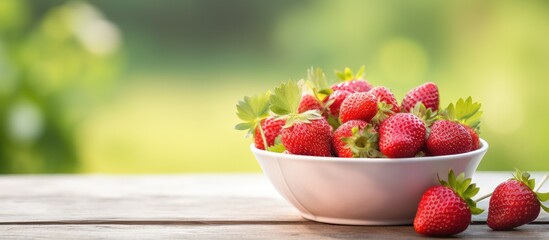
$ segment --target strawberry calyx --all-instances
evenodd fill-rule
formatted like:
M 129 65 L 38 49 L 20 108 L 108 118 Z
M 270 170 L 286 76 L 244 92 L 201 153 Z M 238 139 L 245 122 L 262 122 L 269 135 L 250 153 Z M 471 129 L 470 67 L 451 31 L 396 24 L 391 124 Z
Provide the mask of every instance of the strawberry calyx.
M 393 106 L 392 104 L 389 104 L 385 102 L 378 100 L 377 104 L 378 108 L 378 110 L 376 114 L 372 119 L 370 122 L 375 125 L 380 125 L 381 123 L 382 122 L 394 113 L 392 110 Z
M 439 119 L 439 115 L 438 111 L 434 111 L 430 108 L 426 108 L 426 106 L 421 102 L 417 102 L 415 106 L 411 109 L 411 113 L 413 114 L 422 120 L 425 124 L 428 129 L 429 129 L 434 122 Z
M 281 135 L 280 135 L 275 138 L 275 140 L 274 145 L 267 148 L 267 150 L 273 152 L 282 153 L 286 151 L 286 149 L 284 145 L 282 143 L 281 139 Z
M 337 129 L 338 127 L 342 125 L 340 121 L 339 122 L 339 118 L 334 116 L 335 115 L 328 114 L 328 117 L 327 115 L 326 119 L 328 123 L 333 129 Z
M 269 117 L 269 111 L 270 101 L 269 101 L 271 93 L 268 90 L 265 94 L 261 95 L 255 95 L 251 97 L 246 96 L 241 100 L 237 104 L 237 115 L 243 122 L 236 125 L 234 129 L 241 130 L 248 130 L 246 137 L 248 137 L 255 134 L 255 129 L 258 128 L 265 147 L 268 146 L 266 138 L 263 129 L 261 125 L 261 121 Z
M 282 83 L 279 87 L 275 88 L 274 93 L 270 95 L 269 101 L 271 114 L 277 119 L 281 119 L 287 121 L 283 127 L 283 128 L 287 128 L 292 126 L 297 123 L 309 123 L 314 120 L 322 119 L 323 118 L 319 110 L 309 110 L 299 114 L 298 110 L 302 95 L 302 91 L 298 85 L 295 81 L 289 81 L 286 83 Z
M 337 71 L 335 72 L 338 77 L 342 82 L 355 80 L 362 79 L 365 71 L 365 66 L 361 66 L 361 67 L 356 74 L 353 74 L 353 72 L 350 68 L 346 67 L 345 67 L 344 71 Z
M 341 138 L 346 143 L 346 147 L 350 149 L 353 154 L 353 158 L 368 158 L 366 157 L 377 158 L 385 156 L 378 150 L 379 136 L 377 132 L 374 127 L 370 124 L 369 124 L 361 130 L 358 126 L 352 127 L 352 136 Z
M 472 97 L 469 96 L 465 101 L 462 97 L 455 103 L 450 103 L 446 109 L 440 114 L 442 118 L 448 120 L 456 122 L 469 127 L 473 129 L 478 134 L 480 130 L 480 118 L 483 112 L 480 110 L 481 104 L 477 102 L 473 102 Z
M 318 100 L 322 102 L 322 100 L 331 94 L 333 91 L 330 87 L 326 78 L 325 74 L 321 68 L 317 68 L 311 67 L 307 70 L 307 78 L 306 82 L 308 86 L 313 90 L 314 95 Z
M 540 202 L 541 208 L 545 211 L 549 213 L 549 208 L 542 203 L 549 200 L 549 192 L 545 193 L 538 192 L 539 188 L 544 184 L 546 179 L 547 179 L 547 175 L 544 176 L 544 178 L 536 190 L 535 185 L 535 179 L 530 179 L 531 175 L 526 171 L 518 170 L 520 169 L 515 169 L 515 173 L 513 174 L 513 178 L 510 179 L 512 180 L 516 180 L 524 184 L 531 190 L 535 193 L 536 197 Z
M 476 207 L 476 201 L 471 199 L 478 193 L 480 189 L 476 186 L 475 182 L 471 184 L 472 178 L 465 178 L 464 173 L 461 173 L 456 177 L 453 170 L 450 168 L 448 175 L 448 181 L 441 180 L 437 173 L 437 177 L 441 185 L 447 187 L 451 189 L 466 202 L 469 207 L 472 215 L 477 215 L 483 212 L 484 210 Z

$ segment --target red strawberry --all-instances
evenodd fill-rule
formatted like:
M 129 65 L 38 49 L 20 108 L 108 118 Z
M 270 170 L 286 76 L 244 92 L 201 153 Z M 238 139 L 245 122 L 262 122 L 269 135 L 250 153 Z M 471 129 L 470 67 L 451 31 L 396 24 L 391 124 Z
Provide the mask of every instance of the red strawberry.
M 428 82 L 413 89 L 408 92 L 402 102 L 401 109 L 402 107 L 402 112 L 410 112 L 418 102 L 422 102 L 425 106 L 425 107 L 434 111 L 438 111 L 439 107 L 439 94 L 438 89 L 436 83 Z
M 424 122 L 416 116 L 410 113 L 398 113 L 391 116 L 381 123 L 379 130 L 379 146 L 382 153 L 388 157 L 392 158 L 413 157 L 423 148 L 425 141 L 426 129 Z
M 356 92 L 368 92 L 373 86 L 365 80 L 363 79 L 364 69 L 365 69 L 363 65 L 355 75 L 350 68 L 345 68 L 343 72 L 335 72 L 338 76 L 343 82 L 336 84 L 332 85 L 331 88 L 334 91 L 341 90 L 345 90 L 353 93 Z
M 275 150 L 270 148 L 275 142 L 275 140 L 279 134 L 281 129 L 284 124 L 284 120 L 274 120 L 274 118 L 269 116 L 269 109 L 270 93 L 267 93 L 250 97 L 246 96 L 243 100 L 239 101 L 237 105 L 237 116 L 243 121 L 236 125 L 234 129 L 241 130 L 245 130 L 248 132 L 246 136 L 254 135 L 254 142 L 256 147 L 260 149 L 265 149 L 266 144 L 269 151 L 275 151 L 282 150 L 279 143 L 277 144 L 278 148 Z M 261 128 L 264 131 L 260 131 L 260 126 Z
M 467 129 L 458 123 L 447 120 L 438 120 L 432 125 L 431 130 L 429 136 L 427 140 L 427 148 L 429 153 L 435 156 L 444 155 L 448 155 L 462 153 L 467 152 L 471 150 L 472 142 L 471 135 Z
M 368 122 L 377 114 L 378 109 L 377 102 L 374 95 L 370 93 L 361 92 L 357 92 L 350 95 L 345 99 L 341 105 L 340 110 L 340 119 L 342 123 L 352 120 L 362 120 Z
M 378 86 L 373 88 L 368 92 L 374 95 L 377 101 L 378 105 L 378 109 L 377 113 L 371 121 L 371 123 L 377 127 L 386 119 L 390 116 L 400 111 L 397 101 L 392 92 L 387 88 L 382 86 Z
M 310 122 L 298 122 L 287 128 L 283 128 L 281 134 L 282 138 L 281 139 L 282 143 L 290 153 L 298 155 L 321 156 L 331 156 L 332 129 L 324 117 L 319 119 L 310 120 Z
M 378 101 L 383 102 L 387 104 L 390 104 L 391 106 L 390 110 L 394 113 L 398 113 L 400 110 L 400 108 L 396 99 L 394 95 L 388 88 L 382 86 L 378 86 L 373 88 L 369 92 L 374 95 Z
M 543 206 L 540 202 L 549 200 L 549 193 L 538 193 L 533 190 L 535 186 L 535 179 L 530 179 L 530 174 L 521 171 L 517 169 L 514 178 L 508 180 L 497 186 L 492 195 L 489 203 L 487 225 L 494 230 L 509 230 L 514 228 L 531 222 L 537 218 L 540 212 L 540 207 L 543 207 L 545 211 L 549 212 L 549 208 Z
M 333 91 L 342 90 L 353 92 L 367 92 L 371 90 L 373 86 L 366 81 L 361 79 L 357 79 L 359 80 L 353 80 L 347 81 L 332 85 L 331 88 Z
M 298 113 L 299 104 L 301 100 L 301 91 L 296 82 L 290 81 L 286 83 L 282 83 L 280 87 L 276 88 L 274 92 L 270 97 L 270 110 L 277 118 L 286 120 L 285 126 L 281 129 L 281 141 L 288 152 L 299 155 L 324 156 L 331 156 L 332 128 L 328 123 L 326 119 L 322 117 L 318 110 L 310 110 L 303 113 Z
M 269 147 L 274 145 L 276 137 L 278 137 L 285 122 L 284 120 L 277 120 L 273 118 L 275 117 L 269 117 L 261 121 L 261 126 L 265 136 L 267 143 Z M 256 148 L 265 150 L 264 143 L 259 128 L 255 129 L 254 137 L 254 141 Z
M 472 142 L 471 147 L 468 151 L 477 150 L 480 146 L 480 142 L 478 133 L 480 128 L 480 118 L 482 115 L 482 111 L 480 110 L 481 104 L 473 101 L 471 97 L 469 97 L 465 100 L 460 98 L 456 103 L 450 103 L 448 107 L 441 112 L 442 118 L 448 120 L 459 123 L 466 129 L 470 136 Z
M 335 130 L 333 138 L 333 146 L 338 157 L 352 158 L 355 157 L 380 157 L 381 155 L 378 150 L 378 135 L 376 130 L 366 122 L 361 120 L 352 120 L 343 124 Z
M 480 148 L 480 142 L 478 133 L 472 128 L 468 126 L 463 124 L 463 125 L 468 131 L 471 136 L 472 142 L 471 146 L 471 150 L 470 151 L 476 150 Z
M 328 110 L 331 115 L 337 118 L 339 116 L 341 104 L 348 96 L 352 94 L 351 92 L 344 90 L 337 90 L 324 99 L 324 103 Z
M 439 180 L 442 186 L 433 186 L 425 192 L 420 200 L 417 212 L 414 221 L 414 230 L 418 233 L 430 236 L 436 236 L 441 237 L 454 235 L 462 232 L 467 229 L 471 221 L 471 214 L 480 214 L 483 210 L 477 208 L 475 202 L 470 199 L 479 191 L 475 184 L 470 185 L 471 179 L 464 179 L 463 173 L 456 178 L 452 170 L 450 171 L 447 182 Z
M 301 113 L 302 113 L 309 110 L 317 110 L 321 111 L 323 110 L 323 106 L 321 104 L 317 99 L 317 98 L 311 95 L 304 95 L 301 100 L 298 108 L 298 112 Z

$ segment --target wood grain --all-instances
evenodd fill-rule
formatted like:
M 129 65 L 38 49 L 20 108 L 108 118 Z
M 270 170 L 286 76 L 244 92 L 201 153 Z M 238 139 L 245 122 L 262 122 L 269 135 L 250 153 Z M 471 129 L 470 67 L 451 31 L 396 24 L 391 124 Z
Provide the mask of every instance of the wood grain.
M 307 221 L 300 217 L 298 212 L 282 199 L 270 184 L 265 176 L 258 174 L 209 174 L 207 175 L 129 176 L 89 175 L 30 175 L 0 176 L 0 237 L 8 239 L 95 239 L 100 238 L 111 239 L 115 238 L 148 239 L 152 238 L 171 239 L 201 239 L 224 238 L 232 239 L 283 238 L 327 239 L 338 238 L 389 238 L 393 237 L 418 238 L 411 226 L 377 227 L 338 226 Z M 549 237 L 549 214 L 542 213 L 535 223 L 520 228 L 516 231 L 506 232 L 494 232 L 489 230 L 484 223 L 486 214 L 474 217 L 474 224 L 461 237 L 502 238 L 526 238 Z M 497 184 L 511 177 L 510 173 L 481 172 L 472 179 L 481 187 L 480 195 L 492 191 Z M 486 207 L 489 200 L 484 200 L 479 205 Z M 543 187 L 542 191 L 549 191 L 549 183 Z M 533 173 L 534 177 L 540 178 L 543 173 Z
M 320 239 L 421 239 L 426 238 L 415 233 L 412 226 L 397 227 L 393 226 L 381 227 L 328 225 L 319 223 L 308 222 L 300 224 L 287 224 L 221 225 L 142 225 L 138 226 L 132 225 L 82 225 L 75 224 L 63 225 L 33 225 L 29 226 L 15 225 L 0 225 L 0 234 L 3 239 L 56 239 L 60 240 L 69 239 L 80 239 L 84 240 L 91 239 Z M 456 235 L 457 238 L 490 239 L 547 239 L 549 232 L 547 225 L 538 225 L 530 224 L 513 231 L 498 232 L 490 230 L 486 225 L 472 225 L 464 232 Z
M 297 211 L 290 206 L 279 196 L 262 175 L 184 175 L 182 176 L 8 176 L 0 177 L 0 222 L 54 220 L 187 220 L 191 221 L 202 220 L 260 220 L 306 221 L 299 216 Z

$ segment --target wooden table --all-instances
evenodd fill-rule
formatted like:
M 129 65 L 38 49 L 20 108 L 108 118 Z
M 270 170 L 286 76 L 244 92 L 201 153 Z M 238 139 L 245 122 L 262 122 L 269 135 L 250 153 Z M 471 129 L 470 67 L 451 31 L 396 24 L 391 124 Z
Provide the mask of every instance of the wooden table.
M 264 175 L 256 174 L 227 175 L 216 174 L 212 175 L 155 175 L 151 176 L 73 175 L 10 175 L 0 176 L 0 239 L 220 239 L 310 239 L 403 238 L 410 239 L 423 237 L 416 234 L 411 226 L 347 226 L 324 224 L 305 220 L 277 194 Z M 504 238 L 521 239 L 530 238 L 549 239 L 549 214 L 541 214 L 537 221 L 513 231 L 501 232 L 491 231 L 484 223 L 486 215 L 475 217 L 472 225 L 465 232 L 456 236 L 464 238 Z M 475 175 L 474 180 L 482 188 L 479 196 L 492 190 L 498 183 L 510 178 L 510 173 L 481 172 Z M 540 179 L 541 173 L 535 173 L 534 176 Z M 549 183 L 542 190 L 549 191 Z M 488 205 L 486 199 L 481 205 Z

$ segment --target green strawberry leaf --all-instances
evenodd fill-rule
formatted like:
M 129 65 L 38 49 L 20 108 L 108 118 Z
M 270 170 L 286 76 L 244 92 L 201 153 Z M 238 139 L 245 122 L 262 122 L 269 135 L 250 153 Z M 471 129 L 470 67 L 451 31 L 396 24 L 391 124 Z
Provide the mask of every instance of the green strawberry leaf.
M 340 79 L 342 81 L 349 81 L 363 78 L 363 77 L 365 70 L 365 66 L 362 66 L 358 71 L 356 75 L 354 74 L 350 68 L 346 67 L 343 72 L 337 71 L 336 69 L 336 74 Z
M 454 170 L 450 170 L 448 177 L 448 181 L 449 185 L 452 189 L 455 189 L 456 182 L 455 175 L 453 171 Z
M 241 130 L 248 130 L 247 137 L 253 134 L 256 128 L 262 120 L 269 116 L 269 101 L 270 91 L 262 95 L 257 95 L 250 97 L 246 96 L 244 99 L 239 101 L 237 105 L 237 115 L 243 122 L 236 125 L 234 129 Z
M 333 92 L 330 86 L 322 69 L 320 68 L 314 68 L 312 67 L 307 70 L 307 80 L 311 86 L 315 95 L 318 99 L 322 100 Z
M 535 186 L 535 179 L 530 179 L 530 175 L 531 176 L 527 171 L 523 171 L 519 169 L 515 168 L 515 173 L 513 174 L 514 178 L 512 178 L 523 183 L 527 186 L 532 190 L 534 190 Z
M 363 77 L 365 72 L 365 67 L 364 65 L 360 67 L 360 68 L 355 75 L 355 79 L 359 79 Z
M 480 119 L 483 112 L 479 109 L 481 108 L 481 104 L 477 102 L 473 102 L 472 97 L 468 97 L 465 101 L 461 98 L 455 103 L 450 103 L 448 107 L 444 110 L 442 114 L 444 118 L 449 120 L 458 122 L 468 126 L 478 131 L 480 127 Z
M 455 186 L 457 191 L 458 189 L 458 192 L 461 188 L 461 185 L 458 186 L 458 182 L 460 184 L 464 184 L 465 176 L 463 172 L 461 173 L 457 176 L 457 177 L 455 181 L 456 181 Z M 469 182 L 470 184 L 470 181 Z
M 344 70 L 345 79 L 343 80 L 352 80 L 353 76 L 352 70 L 350 68 L 346 67 Z
M 471 184 L 471 178 L 466 178 L 463 172 L 456 177 L 452 169 L 450 169 L 448 176 L 448 182 L 442 181 L 439 179 L 440 184 L 451 189 L 465 201 L 468 205 L 470 209 L 472 214 L 476 215 L 482 213 L 484 210 L 476 207 L 476 202 L 472 198 L 478 193 L 480 189 L 476 185 L 475 183 Z
M 281 135 L 280 135 L 275 138 L 275 140 L 273 146 L 269 147 L 267 150 L 272 152 L 281 153 L 282 153 L 287 150 L 286 149 L 284 145 L 282 143 L 281 139 Z
M 535 186 L 535 179 L 529 179 L 528 182 L 528 184 L 527 184 L 529 188 L 533 190 Z
M 282 83 L 279 87 L 275 88 L 274 93 L 270 97 L 270 109 L 275 115 L 280 116 L 286 115 L 297 114 L 299 106 L 301 99 L 301 91 L 298 85 L 295 81 L 289 81 L 286 83 Z
M 538 200 L 540 200 L 542 202 L 548 201 L 549 199 L 549 192 L 545 193 L 536 192 L 535 194 L 536 194 Z
M 327 120 L 330 126 L 332 126 L 333 129 L 337 129 L 340 125 L 341 127 L 341 121 L 340 123 L 339 118 L 336 117 L 330 114 L 329 114 L 327 118 Z
M 381 123 L 382 122 L 390 116 L 394 114 L 393 110 L 392 112 L 393 105 L 378 100 L 377 104 L 378 106 L 378 110 L 375 116 L 371 119 L 370 123 L 371 123 L 374 125 L 379 126 Z
M 301 99 L 301 90 L 298 85 L 295 81 L 289 81 L 286 83 L 282 83 L 279 87 L 275 88 L 274 93 L 270 97 L 270 106 L 271 114 L 275 116 L 278 119 L 284 119 L 286 122 L 284 128 L 290 127 L 296 123 L 310 123 L 311 120 L 315 120 L 323 118 L 319 110 L 309 110 L 299 114 L 298 110 Z
M 281 143 L 277 144 L 276 144 L 268 148 L 268 151 L 273 152 L 279 153 L 283 153 L 285 150 L 286 152 L 286 150 L 285 146 Z
M 480 188 L 476 187 L 476 184 L 472 184 L 467 187 L 467 188 L 462 194 L 464 198 L 471 198 L 475 196 L 480 190 Z
M 484 210 L 477 207 L 476 206 L 476 202 L 469 198 L 465 199 L 465 201 L 468 205 L 471 211 L 471 214 L 476 215 L 477 215 L 483 212 Z
M 415 106 L 411 109 L 411 113 L 413 114 L 419 118 L 425 123 L 426 127 L 430 130 L 431 125 L 437 120 L 439 119 L 438 111 L 434 111 L 430 108 L 426 108 L 424 104 L 421 102 L 417 102 Z
M 474 215 L 478 215 L 482 213 L 483 211 L 484 213 L 484 209 L 481 209 L 475 206 L 476 207 L 470 207 L 471 213 Z
M 350 149 L 353 154 L 353 158 L 368 158 L 366 157 L 375 158 L 379 158 L 384 156 L 379 150 L 378 140 L 379 140 L 377 132 L 371 124 L 367 124 L 363 129 L 359 129 L 358 125 L 351 129 L 352 133 L 351 137 L 345 137 L 341 139 L 346 143 L 346 148 Z
M 235 126 L 235 129 L 238 130 L 248 130 L 254 128 L 255 124 L 256 123 L 250 123 L 246 122 L 248 123 L 240 123 Z
M 344 80 L 345 80 L 346 77 L 344 73 L 342 72 L 336 71 L 336 75 L 337 75 L 339 79 Z
M 545 206 L 546 205 L 541 204 L 541 208 L 546 212 L 549 213 L 549 207 Z
M 466 178 L 468 179 L 462 180 L 462 185 L 459 186 L 458 191 L 459 192 L 465 193 L 465 192 L 469 187 L 474 186 L 472 187 L 476 186 L 476 184 L 472 184 L 471 186 L 471 183 L 472 179 L 470 178 Z M 460 175 L 461 177 L 461 174 Z M 458 181 L 459 183 L 459 180 Z
M 448 187 L 450 187 L 449 183 L 447 181 L 441 180 L 438 173 L 437 174 L 437 179 L 439 183 L 443 186 Z

